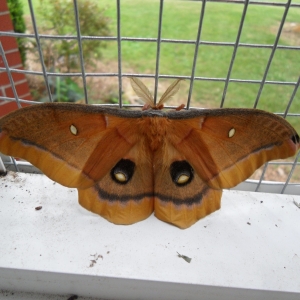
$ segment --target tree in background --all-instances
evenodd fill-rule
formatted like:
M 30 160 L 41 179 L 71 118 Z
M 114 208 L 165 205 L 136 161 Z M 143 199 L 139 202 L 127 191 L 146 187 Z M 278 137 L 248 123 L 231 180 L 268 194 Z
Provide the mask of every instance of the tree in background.
M 42 0 L 38 9 L 39 21 L 39 31 L 45 34 L 68 36 L 77 36 L 73 1 L 69 0 Z M 80 70 L 79 48 L 77 39 L 67 40 L 41 39 L 45 63 L 48 69 L 56 69 L 67 72 Z M 78 7 L 81 35 L 98 36 L 110 36 L 109 23 L 109 18 L 105 16 L 105 10 L 98 6 L 97 1 L 86 0 L 84 1 L 78 1 Z M 104 41 L 83 40 L 82 44 L 84 56 L 85 67 L 92 65 L 94 61 L 101 59 L 101 50 L 105 45 Z
M 40 40 L 44 62 L 48 71 L 64 73 L 77 72 L 81 71 L 80 63 L 79 48 L 77 39 L 63 39 L 64 36 L 77 36 L 75 18 L 74 5 L 72 0 L 40 0 L 38 5 L 35 9 L 39 34 L 48 35 L 58 35 L 62 37 L 58 39 L 48 38 L 41 38 Z M 77 1 L 78 6 L 80 27 L 81 35 L 96 36 L 109 36 L 110 32 L 109 25 L 110 19 L 105 16 L 105 9 L 99 7 L 98 2 L 93 0 Z M 81 85 L 81 80 L 75 79 L 68 77 L 52 76 L 48 76 L 48 83 L 51 89 L 53 101 L 66 102 L 82 101 L 83 97 L 82 89 L 77 84 Z M 102 49 L 106 46 L 105 42 L 97 40 L 82 40 L 82 46 L 85 66 L 84 67 L 89 70 L 101 59 Z M 28 39 L 27 49 L 33 54 L 33 59 L 40 64 L 40 59 L 35 39 Z M 42 93 L 36 94 L 36 100 L 41 101 L 49 101 L 47 91 L 43 89 Z

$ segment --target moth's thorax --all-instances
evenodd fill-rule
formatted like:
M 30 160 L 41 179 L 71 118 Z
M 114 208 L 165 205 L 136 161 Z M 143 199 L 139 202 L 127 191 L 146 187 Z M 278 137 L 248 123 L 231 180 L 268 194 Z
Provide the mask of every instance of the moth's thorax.
M 167 133 L 167 130 L 170 123 L 170 121 L 168 118 L 158 117 L 142 117 L 139 124 L 140 128 L 139 127 L 141 134 L 145 135 L 152 151 L 156 151 L 157 150 L 159 146 L 161 146 Z

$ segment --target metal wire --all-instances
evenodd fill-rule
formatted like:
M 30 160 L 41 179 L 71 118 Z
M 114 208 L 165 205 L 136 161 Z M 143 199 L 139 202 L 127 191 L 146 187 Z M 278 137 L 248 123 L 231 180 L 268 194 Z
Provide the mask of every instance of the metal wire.
M 206 0 L 203 0 L 203 1 L 200 14 L 199 21 L 197 36 L 196 41 L 196 45 L 194 53 L 194 57 L 193 62 L 191 75 L 190 82 L 190 86 L 189 91 L 186 108 L 189 109 L 190 107 L 190 105 L 192 93 L 195 77 L 196 64 L 199 51 L 200 41 L 200 40 L 202 29 L 206 4 Z
M 287 115 L 288 117 L 288 112 L 293 101 L 299 87 L 300 83 L 300 75 L 298 79 L 298 80 L 291 96 L 289 103 L 288 103 L 285 111 L 283 116 L 285 119 Z
M 121 108 L 123 104 L 122 101 L 122 60 L 121 41 L 121 13 L 120 0 L 118 0 L 116 1 L 117 11 L 117 33 L 118 51 L 118 72 L 117 77 L 118 75 L 119 89 L 119 107 Z
M 281 20 L 277 35 L 272 49 L 266 68 L 260 87 L 258 92 L 257 97 L 254 104 L 254 108 L 256 108 L 263 89 L 265 84 L 266 78 L 269 72 L 270 67 L 275 54 L 275 53 L 279 40 L 283 28 L 284 22 L 285 24 L 286 17 L 288 13 L 290 6 L 292 0 L 288 0 L 283 16 Z
M 15 98 L 15 102 L 17 103 L 18 108 L 21 108 L 20 102 L 16 89 L 13 78 L 11 72 L 9 68 L 9 65 L 7 61 L 3 47 L 1 41 L 0 44 L 0 53 L 2 57 L 3 63 L 4 63 L 5 69 L 9 78 L 9 79 L 13 93 Z
M 158 82 L 159 74 L 160 58 L 161 40 L 162 23 L 163 15 L 163 8 L 164 0 L 160 0 L 159 14 L 158 29 L 157 48 L 156 60 L 155 75 L 154 97 L 154 104 L 156 104 L 157 100 Z
M 67 35 L 69 36 L 58 35 L 40 34 L 38 39 L 71 40 L 77 40 L 77 36 Z M 156 38 L 148 38 L 132 37 L 128 37 L 122 36 L 121 40 L 131 42 L 144 42 L 157 43 L 158 39 Z M 18 33 L 12 32 L 0 31 L 0 36 L 8 36 L 22 38 L 35 38 L 35 34 Z M 186 44 L 196 44 L 197 42 L 196 40 L 192 40 L 172 39 L 161 38 L 161 43 Z M 110 41 L 118 41 L 118 37 L 89 36 L 81 36 L 81 40 L 89 40 Z M 274 44 L 264 44 L 244 43 L 240 43 L 238 47 L 253 48 L 261 48 L 272 49 Z M 227 42 L 207 41 L 203 40 L 199 42 L 201 45 L 220 46 L 229 46 L 231 47 L 235 45 L 235 42 Z M 294 46 L 278 45 L 276 49 L 282 49 L 299 50 L 300 46 Z
M 245 2 L 244 9 L 242 15 L 238 32 L 236 42 L 235 41 L 234 49 L 228 71 L 227 76 L 225 83 L 223 94 L 221 102 L 220 107 L 223 107 L 224 104 L 227 91 L 230 80 L 230 78 L 233 66 L 240 41 L 240 39 L 244 23 L 248 7 L 249 1 L 250 0 L 246 0 Z
M 28 0 L 29 7 L 30 9 L 30 13 L 34 30 L 34 34 L 37 45 L 38 53 L 39 51 L 40 62 L 42 69 L 45 82 L 50 102 L 53 102 L 51 91 L 48 79 L 48 76 L 46 68 L 44 61 L 43 54 L 41 46 L 40 39 L 38 32 L 34 11 L 32 3 L 32 0 Z
M 237 83 L 258 84 L 259 87 L 255 101 L 254 107 L 257 107 L 263 90 L 266 85 L 285 86 L 289 86 L 293 88 L 289 101 L 284 112 L 277 113 L 285 118 L 289 116 L 300 118 L 300 112 L 294 113 L 289 112 L 291 106 L 294 100 L 300 84 L 300 75 L 297 81 L 271 80 L 266 79 L 273 61 L 274 56 L 277 50 L 295 50 L 300 52 L 300 46 L 295 46 L 279 45 L 279 39 L 290 8 L 295 8 L 300 9 L 300 3 L 294 3 L 290 0 L 283 2 L 278 2 L 242 0 L 197 0 L 201 6 L 197 31 L 195 34 L 195 39 L 176 39 L 162 38 L 162 28 L 164 13 L 164 0 L 160 0 L 157 7 L 158 11 L 157 37 L 151 38 L 122 36 L 121 15 L 121 0 L 114 1 L 116 6 L 117 36 L 108 37 L 102 36 L 91 36 L 81 35 L 80 26 L 80 17 L 77 5 L 77 0 L 73 0 L 75 22 L 77 35 L 69 35 L 67 36 L 38 33 L 32 0 L 28 0 L 34 34 L 9 32 L 0 31 L 0 36 L 7 36 L 19 38 L 30 38 L 35 39 L 40 59 L 41 71 L 25 70 L 10 68 L 6 62 L 5 54 L 0 44 L 0 54 L 3 58 L 4 63 L 4 67 L 0 67 L 0 72 L 5 72 L 8 74 L 14 94 L 14 98 L 1 96 L 0 100 L 6 101 L 17 102 L 19 107 L 21 103 L 27 103 L 34 104 L 38 102 L 19 99 L 13 81 L 12 73 L 20 73 L 41 76 L 43 75 L 49 99 L 49 101 L 53 101 L 49 83 L 49 77 L 81 77 L 82 79 L 85 102 L 88 103 L 87 83 L 86 80 L 89 77 L 113 77 L 118 78 L 119 107 L 136 107 L 136 105 L 123 104 L 122 97 L 122 81 L 123 77 L 133 76 L 147 78 L 153 78 L 155 82 L 154 91 L 154 99 L 157 100 L 158 79 L 171 79 L 178 78 L 190 80 L 190 85 L 186 108 L 190 108 L 192 94 L 194 83 L 198 81 L 207 81 L 224 83 L 222 98 L 219 107 L 223 107 L 227 94 L 227 90 L 230 83 Z M 201 40 L 201 36 L 203 24 L 206 12 L 206 7 L 207 3 L 225 3 L 229 5 L 243 5 L 239 26 L 236 38 L 234 42 Z M 283 13 L 275 40 L 273 44 L 265 44 L 241 43 L 240 41 L 249 6 L 254 5 L 285 8 Z M 47 70 L 43 59 L 42 40 L 65 40 L 70 41 L 75 40 L 78 42 L 81 72 L 66 73 Z M 84 40 L 90 40 L 110 42 L 117 42 L 118 60 L 118 68 L 117 72 L 106 72 L 90 73 L 85 71 L 84 62 L 84 55 L 82 45 Z M 122 43 L 133 42 L 156 43 L 156 57 L 155 72 L 152 74 L 139 74 L 122 72 Z M 231 76 L 237 53 L 241 48 L 252 49 L 270 49 L 271 52 L 261 80 L 233 78 Z M 194 49 L 193 62 L 190 75 L 174 74 L 160 74 L 161 46 L 163 44 L 178 44 L 193 45 Z M 202 46 L 229 47 L 233 50 L 226 77 L 195 76 L 197 64 L 197 59 L 201 50 Z M 298 156 L 294 162 L 270 162 L 269 165 L 277 164 L 284 165 L 291 165 L 292 169 L 282 191 L 285 191 L 293 172 L 296 167 L 299 167 Z M 267 167 L 267 164 L 255 189 L 259 190 L 261 184 Z
M 281 191 L 281 194 L 283 194 L 286 189 L 293 174 L 295 170 L 297 164 L 293 164 L 288 177 Z M 300 157 L 300 151 L 295 159 L 295 162 L 297 162 Z
M 75 21 L 77 34 L 77 39 L 79 48 L 80 62 L 81 69 L 82 73 L 83 86 L 85 99 L 85 103 L 88 104 L 87 87 L 86 80 L 86 76 L 85 71 L 83 54 L 82 45 L 80 28 L 79 19 L 79 14 L 78 9 L 77 0 L 75 0 L 73 1 L 74 5 Z

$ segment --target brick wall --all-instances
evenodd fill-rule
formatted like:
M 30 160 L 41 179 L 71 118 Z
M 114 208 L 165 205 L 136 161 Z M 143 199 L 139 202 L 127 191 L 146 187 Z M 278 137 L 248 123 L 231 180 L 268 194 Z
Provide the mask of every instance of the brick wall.
M 0 36 L 0 41 L 4 49 L 6 58 L 8 62 L 9 67 L 17 69 L 23 69 L 21 58 L 15 37 Z M 17 73 L 11 72 L 17 92 L 19 98 L 25 100 L 32 100 L 29 89 L 28 83 L 26 78 L 24 74 Z M 0 0 L 0 31 L 14 31 L 13 26 L 8 9 L 7 5 L 6 0 Z M 0 96 L 9 97 L 14 98 L 14 96 L 8 76 L 6 72 L 0 71 Z M 17 105 L 15 102 L 11 102 L 5 101 L 0 99 L 0 117 L 12 111 L 17 109 Z M 0 67 L 4 67 L 3 57 L 0 54 Z M 23 107 L 27 105 L 22 104 Z

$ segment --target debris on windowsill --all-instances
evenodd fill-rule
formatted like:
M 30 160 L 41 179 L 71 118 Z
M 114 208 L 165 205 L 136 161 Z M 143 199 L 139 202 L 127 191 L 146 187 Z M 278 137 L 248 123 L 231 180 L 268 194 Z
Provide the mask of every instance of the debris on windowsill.
M 300 203 L 299 203 L 294 200 L 293 199 L 293 203 L 300 209 Z
M 178 257 L 183 258 L 186 262 L 190 263 L 192 259 L 184 255 L 182 255 L 177 252 L 178 256 Z

